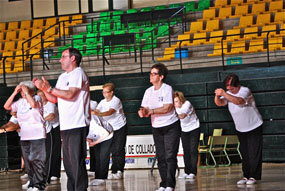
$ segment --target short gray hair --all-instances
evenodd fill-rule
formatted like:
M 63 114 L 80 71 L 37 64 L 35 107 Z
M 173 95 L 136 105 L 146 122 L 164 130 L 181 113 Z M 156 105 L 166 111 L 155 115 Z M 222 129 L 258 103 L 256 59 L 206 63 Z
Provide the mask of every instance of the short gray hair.
M 29 88 L 29 89 L 34 91 L 35 89 L 35 87 L 32 81 L 22 81 L 22 83 L 21 81 L 19 85 L 23 85 Z

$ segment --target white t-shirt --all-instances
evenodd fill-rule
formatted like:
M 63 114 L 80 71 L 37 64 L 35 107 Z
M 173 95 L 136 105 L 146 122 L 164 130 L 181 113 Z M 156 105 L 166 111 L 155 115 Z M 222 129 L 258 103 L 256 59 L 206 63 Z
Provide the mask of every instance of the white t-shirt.
M 123 107 L 121 102 L 119 98 L 118 98 L 114 95 L 110 101 L 108 101 L 105 99 L 101 100 L 96 109 L 97 109 L 101 112 L 106 112 L 110 110 L 111 108 L 115 110 L 115 111 L 112 115 L 108 116 L 103 116 L 103 119 L 107 121 L 107 122 L 111 124 L 114 130 L 118 130 L 126 124 L 126 118 L 123 111 Z
M 92 100 L 90 100 L 90 106 L 91 110 L 95 110 L 97 107 L 98 103 L 96 101 Z
M 183 119 L 180 119 L 182 131 L 184 132 L 188 132 L 198 128 L 200 127 L 200 123 L 195 111 L 195 110 L 191 103 L 187 100 L 186 100 L 184 104 L 180 107 L 182 108 L 176 108 L 176 111 L 178 115 L 185 113 L 186 115 L 187 116 Z
M 167 84 L 163 83 L 159 90 L 155 90 L 153 85 L 152 86 L 146 90 L 141 104 L 142 107 L 148 107 L 149 109 L 153 109 L 163 107 L 164 104 L 173 104 L 173 92 L 172 87 Z M 172 124 L 177 121 L 178 121 L 178 118 L 176 114 L 174 109 L 169 112 L 165 114 L 155 114 L 151 115 L 151 117 L 152 127 L 157 128 L 163 127 Z
M 48 115 L 53 113 L 54 115 L 55 113 L 55 118 L 53 120 L 49 121 L 45 121 L 46 131 L 48 134 L 51 130 L 51 129 L 56 127 L 59 126 L 58 112 L 57 109 L 56 105 L 48 101 L 44 106 L 43 108 L 44 114 L 43 113 L 44 118 L 48 116 Z
M 102 142 L 111 139 L 113 136 L 113 129 L 111 125 L 105 120 L 101 117 L 99 117 L 95 115 L 91 115 L 91 119 L 90 123 L 89 132 L 87 138 L 91 139 L 94 141 L 96 141 L 102 137 L 107 137 L 100 142 Z
M 71 87 L 79 88 L 80 92 L 76 96 L 73 100 L 67 100 L 58 98 L 58 106 L 60 125 L 60 130 L 66 130 L 84 127 L 89 125 L 90 121 L 90 101 L 89 82 L 88 77 L 81 67 L 77 67 L 72 71 L 68 73 L 66 72 L 60 75 L 56 84 L 56 88 L 62 90 L 67 90 Z
M 33 97 L 39 106 L 38 108 L 32 108 L 26 99 L 22 98 L 17 101 L 12 103 L 12 112 L 16 112 L 19 125 L 21 129 L 21 140 L 36 140 L 46 138 L 46 130 L 44 124 L 43 114 L 43 110 L 40 97 L 36 95 Z
M 227 93 L 236 97 L 239 97 L 244 99 L 246 103 L 243 105 L 237 105 L 227 101 L 228 103 L 228 108 L 231 114 L 235 124 L 237 131 L 242 132 L 247 132 L 252 130 L 258 127 L 263 124 L 263 121 L 261 116 L 256 106 L 254 98 L 249 88 L 241 86 L 239 92 L 236 94 L 232 94 L 231 92 L 227 91 Z
M 18 119 L 12 115 L 9 121 L 15 124 L 18 124 Z
M 18 124 L 18 119 L 12 115 L 9 121 L 15 124 Z M 21 136 L 20 131 L 17 132 L 19 136 Z

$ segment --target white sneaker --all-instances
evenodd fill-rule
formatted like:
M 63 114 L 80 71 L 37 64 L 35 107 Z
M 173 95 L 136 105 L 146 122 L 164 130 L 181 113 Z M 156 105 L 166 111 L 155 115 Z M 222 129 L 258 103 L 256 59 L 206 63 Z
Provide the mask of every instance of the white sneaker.
M 108 179 L 114 179 L 114 175 L 116 174 L 110 173 L 107 178 Z
M 35 187 L 31 190 L 34 191 L 40 191 L 39 188 Z
M 174 191 L 174 188 L 170 187 L 168 187 L 164 190 L 167 191 Z
M 89 177 L 90 176 L 95 176 L 95 172 L 87 171 Z
M 26 190 L 29 191 L 33 191 L 34 188 L 32 187 L 30 187 Z
M 165 191 L 165 188 L 163 187 L 161 187 L 156 190 L 157 191 Z
M 195 174 L 191 173 L 185 177 L 188 179 L 195 179 Z
M 56 181 L 60 178 L 53 176 L 49 179 L 52 181 Z
M 117 171 L 117 173 L 115 174 L 113 174 L 113 179 L 122 179 L 123 177 L 123 173 L 121 171 Z
M 27 181 L 26 183 L 22 185 L 22 189 L 28 189 L 30 187 L 28 187 L 30 183 L 30 181 Z
M 252 185 L 256 183 L 256 180 L 253 178 L 249 178 L 246 183 L 248 185 Z
M 247 183 L 248 179 L 244 177 L 244 178 L 238 181 L 237 183 L 238 185 L 245 184 Z
M 104 184 L 105 184 L 105 180 L 103 179 L 95 179 L 89 182 L 90 187 L 91 186 L 98 186 Z
M 25 174 L 21 176 L 20 175 L 20 179 L 25 179 L 29 178 L 28 175 L 29 174 Z
M 183 174 L 178 177 L 180 179 L 185 179 L 188 175 L 189 174 Z

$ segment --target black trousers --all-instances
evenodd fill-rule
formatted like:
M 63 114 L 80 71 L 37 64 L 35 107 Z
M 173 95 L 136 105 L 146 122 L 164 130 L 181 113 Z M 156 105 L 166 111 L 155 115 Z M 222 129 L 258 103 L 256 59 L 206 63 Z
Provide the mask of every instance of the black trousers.
M 240 150 L 242 157 L 242 162 L 243 176 L 247 178 L 256 178 L 254 179 L 259 180 L 261 179 L 262 169 L 262 153 L 263 141 L 262 130 L 262 126 L 259 127 L 249 132 L 237 132 L 238 137 L 240 142 Z
M 95 177 L 97 179 L 107 179 L 108 175 L 109 166 L 110 160 L 110 153 L 112 141 L 112 138 L 94 146 L 94 159 L 95 159 L 94 163 Z
M 121 171 L 122 172 L 124 171 L 125 161 L 125 149 L 127 133 L 127 125 L 124 126 L 118 130 L 114 131 L 113 139 L 111 147 L 112 159 L 112 165 L 111 167 L 112 173 L 117 173 L 117 171 Z
M 181 132 L 180 121 L 178 121 L 170 125 L 159 128 L 152 128 L 152 131 L 155 145 L 156 149 L 156 156 L 158 160 L 158 167 L 161 179 L 160 187 L 170 187 L 175 188 L 176 183 L 175 176 L 177 165 L 177 155 L 178 151 Z
M 95 172 L 95 164 L 96 166 L 95 161 L 95 151 L 94 147 L 89 147 L 90 162 L 90 166 L 89 171 L 94 172 Z
M 184 156 L 184 160 L 185 168 L 184 170 L 186 174 L 190 174 L 191 173 L 196 175 L 197 173 L 197 169 L 198 153 L 198 149 L 200 133 L 200 127 L 189 132 L 181 132 L 181 137 L 183 149 Z
M 61 166 L 61 143 L 60 132 L 60 128 L 59 126 L 55 128 L 52 128 L 51 132 L 47 133 L 46 140 L 46 179 L 48 183 L 50 182 L 50 178 L 53 176 L 60 178 Z
M 70 191 L 87 191 L 88 183 L 88 176 L 87 174 L 85 161 L 86 157 L 86 138 L 89 131 L 89 126 L 85 127 L 83 127 L 74 129 L 61 131 L 62 144 L 63 154 L 63 162 L 64 166 L 67 176 L 68 180 L 67 181 L 67 190 Z
M 45 171 L 45 164 L 46 156 L 45 143 L 45 139 L 39 139 L 37 140 L 29 140 L 21 141 L 21 145 L 23 157 L 26 168 L 26 172 L 27 172 L 29 177 L 30 183 L 28 187 L 36 187 L 40 189 L 40 190 L 44 190 L 46 181 L 45 176 L 46 178 Z

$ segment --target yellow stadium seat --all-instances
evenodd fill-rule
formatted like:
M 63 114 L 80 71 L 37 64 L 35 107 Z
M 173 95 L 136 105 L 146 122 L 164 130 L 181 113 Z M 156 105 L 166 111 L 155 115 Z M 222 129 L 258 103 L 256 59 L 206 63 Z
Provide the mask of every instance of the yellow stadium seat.
M 245 5 L 236 6 L 235 9 L 235 14 L 231 17 L 235 17 L 246 16 L 248 13 L 248 5 L 245 4 Z
M 31 42 L 30 48 L 33 49 L 41 49 L 41 39 L 32 39 Z
M 282 41 L 283 37 L 272 37 L 274 38 L 269 38 L 269 41 L 268 45 L 269 51 L 281 50 L 282 48 Z M 266 47 L 267 49 L 267 46 Z
M 229 18 L 232 14 L 232 7 L 227 7 L 225 8 L 220 8 L 219 11 L 219 19 Z
M 275 11 L 273 12 L 278 11 L 279 11 L 283 9 L 283 0 L 279 0 L 281 1 L 271 1 L 269 5 L 269 11 L 271 12 Z
M 60 17 L 59 18 L 59 22 L 61 22 L 61 25 L 62 27 L 64 22 L 64 26 L 68 26 L 70 23 L 69 24 L 70 20 L 69 22 L 70 18 L 69 16 L 62 16 Z
M 234 41 L 242 39 L 240 37 L 240 33 L 241 35 L 240 29 L 229 29 L 231 30 L 227 30 L 227 35 L 226 33 L 227 37 L 226 35 L 226 41 Z M 233 35 L 234 36 L 229 36 L 229 35 Z
M 224 41 L 223 46 L 223 48 L 221 43 L 218 43 L 214 44 L 214 50 L 212 54 L 208 54 L 209 57 L 216 56 L 221 56 L 223 52 L 225 54 L 227 51 L 227 43 L 225 42 Z
M 220 28 L 220 23 L 219 19 L 215 20 L 208 20 L 206 24 L 206 31 L 210 31 L 219 30 Z
M 285 12 L 284 11 L 282 12 L 275 12 L 274 24 L 275 23 L 277 24 L 285 22 Z
M 263 0 L 247 0 L 248 5 L 249 4 L 253 4 L 258 3 Z
M 7 51 L 15 51 L 15 41 L 7 41 L 9 42 L 5 42 L 4 47 L 4 52 Z
M 206 32 L 202 33 L 194 33 L 193 42 L 192 41 L 191 45 L 199 45 L 205 43 L 206 43 Z M 200 38 L 202 39 L 199 39 Z M 196 39 L 198 40 L 195 40 Z
M 164 55 L 162 58 L 157 58 L 158 61 L 165 61 L 170 60 L 175 58 L 175 48 L 171 47 L 167 48 L 165 48 Z
M 253 39 L 258 38 L 258 27 L 248 27 L 250 28 L 245 28 L 244 33 L 244 38 L 245 40 L 249 40 Z M 251 34 L 246 34 L 248 33 L 253 33 Z
M 17 50 L 19 50 L 23 48 L 25 49 L 23 50 L 27 50 L 29 46 L 29 42 L 27 42 L 23 44 L 21 43 L 25 42 L 25 40 L 21 40 L 17 42 Z M 21 46 L 24 45 L 24 47 Z
M 5 61 L 10 62 L 12 62 L 14 60 L 13 56 L 13 52 L 11 51 L 7 51 L 3 52 L 2 56 L 3 58 L 6 57 Z
M 191 32 L 185 32 L 188 33 L 194 33 L 199 32 L 203 30 L 203 22 L 201 21 L 199 22 L 191 22 L 190 31 Z
M 31 58 L 35 59 L 39 59 L 41 56 L 41 50 L 39 49 L 33 49 L 33 48 L 29 50 L 29 54 L 34 56 Z
M 249 27 L 253 25 L 253 16 L 251 15 L 249 16 L 244 16 L 240 17 L 239 26 L 237 27 L 233 27 L 236 28 L 244 28 Z
M 267 25 L 269 26 L 264 26 L 262 27 L 262 31 L 261 36 L 264 38 L 268 37 L 267 36 L 267 32 L 265 31 L 273 31 L 275 32 L 270 32 L 269 35 L 269 37 L 272 37 L 276 35 L 276 28 L 277 30 L 276 25 Z
M 60 34 L 62 37 L 63 35 L 69 35 L 69 27 L 67 27 L 65 26 L 64 28 L 62 26 L 60 27 Z M 63 30 L 64 29 L 64 30 Z
M 263 26 L 270 23 L 271 21 L 271 17 L 270 15 L 272 14 L 268 13 L 266 14 L 261 14 L 257 16 L 256 26 Z
M 48 18 L 47 17 L 45 26 L 48 27 L 53 25 L 56 24 L 57 20 L 57 18 L 55 17 L 51 17 L 53 18 Z
M 250 13 L 257 15 L 258 14 L 266 12 L 265 11 L 265 4 L 266 4 L 264 1 L 263 3 L 253 4 L 252 7 L 252 12 Z
M 8 31 L 7 33 L 6 31 L 6 36 L 5 41 L 13 41 L 17 39 L 16 35 L 16 31 Z
M 59 36 L 57 35 L 56 34 L 56 29 L 57 28 L 53 27 L 51 28 L 50 28 L 44 32 L 44 36 L 45 38 L 55 36 Z
M 226 55 L 231 54 L 241 54 L 245 52 L 245 41 L 236 41 L 232 42 L 232 45 L 230 51 L 225 53 Z
M 18 50 L 16 51 L 15 60 L 22 61 L 23 60 L 22 51 L 23 50 Z M 26 60 L 26 55 L 24 55 L 24 60 Z
M 216 9 L 208 9 L 207 11 L 207 9 L 203 11 L 203 19 L 201 20 L 208 20 L 215 19 L 216 15 Z
M 11 31 L 19 29 L 18 28 L 18 21 L 12 21 L 14 22 L 9 22 L 8 25 L 8 31 Z
M 221 41 L 223 37 L 223 31 L 221 30 L 219 31 L 212 31 L 210 34 L 210 35 L 209 43 L 216 43 L 221 42 Z
M 231 6 L 235 5 L 239 5 L 243 4 L 243 0 L 231 0 L 231 5 L 230 3 Z
M 38 36 L 35 38 L 41 38 L 41 35 L 38 35 L 38 34 L 42 32 L 42 29 L 33 29 L 32 32 L 32 37 L 36 36 L 37 34 Z
M 178 41 L 182 41 L 181 44 L 181 46 L 189 46 L 190 44 L 190 34 L 182 34 L 184 35 L 179 35 L 178 37 Z M 177 42 L 176 47 L 179 47 L 180 42 Z
M 32 28 L 31 27 L 31 20 L 24 20 L 26 21 L 21 21 L 20 29 L 23 30 Z
M 44 24 L 43 26 L 43 21 L 45 20 L 42 19 L 35 19 L 37 20 L 33 20 L 33 27 L 31 28 L 35 29 L 39 29 L 43 28 Z
M 4 41 L 4 32 L 0 32 L 0 42 Z
M 227 0 L 216 0 L 215 3 L 215 7 L 223 7 L 227 6 Z
M 2 22 L 1 24 L 0 22 L 0 31 L 5 31 L 6 29 L 6 22 Z
M 264 39 L 254 39 L 256 40 L 251 40 L 249 43 L 249 47 L 248 51 L 245 52 L 249 53 L 253 53 L 266 51 L 265 47 L 264 46 Z
M 72 25 L 82 24 L 83 22 L 83 15 L 79 14 L 81 15 L 72 15 L 72 19 L 70 23 Z
M 30 38 L 30 30 L 21 30 L 19 31 L 19 35 L 18 39 L 20 40 L 24 40 Z

